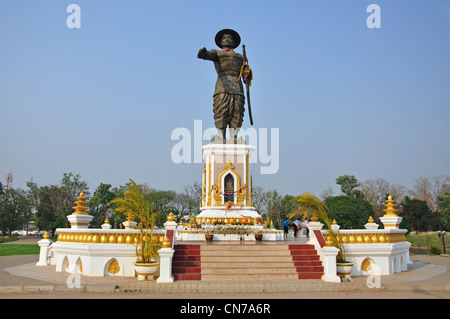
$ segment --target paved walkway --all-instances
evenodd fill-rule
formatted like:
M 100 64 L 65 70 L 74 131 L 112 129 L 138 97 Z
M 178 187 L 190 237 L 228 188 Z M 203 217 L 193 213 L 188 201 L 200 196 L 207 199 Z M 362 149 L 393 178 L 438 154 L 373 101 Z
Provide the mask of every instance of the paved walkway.
M 397 298 L 443 298 L 450 299 L 450 258 L 446 257 L 421 255 L 411 256 L 412 264 L 408 266 L 408 271 L 388 276 L 381 276 L 380 281 L 381 288 L 368 288 L 367 283 L 368 276 L 356 277 L 351 282 L 329 283 L 319 280 L 274 281 L 252 282 L 232 282 L 177 281 L 170 284 L 158 284 L 153 281 L 139 281 L 135 278 L 113 277 L 94 277 L 80 276 L 79 288 L 69 288 L 67 282 L 75 278 L 67 273 L 57 273 L 54 266 L 34 266 L 38 260 L 38 255 L 0 257 L 0 298 L 42 298 L 46 296 L 50 298 L 103 298 L 99 296 L 110 298 L 187 298 L 255 298 Z M 36 243 L 38 239 L 26 239 L 14 243 Z

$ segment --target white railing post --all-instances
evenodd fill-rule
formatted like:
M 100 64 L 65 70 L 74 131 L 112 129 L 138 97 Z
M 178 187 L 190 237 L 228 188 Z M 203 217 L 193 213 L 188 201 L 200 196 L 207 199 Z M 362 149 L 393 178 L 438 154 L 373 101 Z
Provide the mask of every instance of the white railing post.
M 49 239 L 49 235 L 47 231 L 44 235 L 42 240 L 38 241 L 38 246 L 39 244 L 40 250 L 39 260 L 36 264 L 36 266 L 46 266 L 50 264 L 49 261 L 49 252 L 51 248 L 51 243 L 52 245 L 53 241 Z
M 167 221 L 164 225 L 166 232 L 164 241 L 163 246 L 158 252 L 160 257 L 160 276 L 157 280 L 157 283 L 165 283 L 174 282 L 174 279 L 172 275 L 172 261 L 175 250 L 173 249 L 175 242 L 175 235 L 177 224 L 174 220 L 173 214 L 171 212 L 168 217 Z
M 172 275 L 172 261 L 175 250 L 171 248 L 162 248 L 158 251 L 160 258 L 160 276 L 157 280 L 157 283 L 169 283 L 174 282 L 174 279 Z

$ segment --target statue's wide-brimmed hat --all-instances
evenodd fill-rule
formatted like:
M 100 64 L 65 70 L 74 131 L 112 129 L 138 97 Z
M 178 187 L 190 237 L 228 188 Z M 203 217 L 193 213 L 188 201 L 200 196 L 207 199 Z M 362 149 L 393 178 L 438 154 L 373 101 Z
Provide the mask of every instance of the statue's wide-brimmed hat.
M 234 49 L 240 45 L 241 39 L 238 33 L 235 31 L 231 29 L 223 29 L 216 34 L 215 38 L 215 42 L 218 47 L 222 48 L 221 42 L 222 38 L 225 34 L 229 34 L 233 37 L 234 43 L 233 49 Z

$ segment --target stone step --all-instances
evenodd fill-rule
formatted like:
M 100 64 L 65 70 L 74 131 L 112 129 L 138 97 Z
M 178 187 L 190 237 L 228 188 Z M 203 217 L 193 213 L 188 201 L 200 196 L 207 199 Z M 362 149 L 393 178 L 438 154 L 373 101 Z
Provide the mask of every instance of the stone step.
M 201 274 L 201 281 L 249 281 L 247 280 L 254 281 L 258 281 L 265 280 L 263 281 L 278 280 L 294 280 L 298 279 L 298 273 L 283 273 L 281 274 Z
M 229 256 L 226 258 L 223 256 L 209 256 L 203 257 L 202 255 L 201 259 L 202 263 L 213 262 L 219 263 L 224 262 L 249 262 L 253 263 L 266 262 L 273 262 L 277 261 L 282 262 L 292 262 L 292 256 L 233 256 Z
M 207 262 L 203 261 L 201 264 L 201 267 L 216 268 L 266 268 L 289 267 L 322 267 L 322 263 L 319 261 L 314 261 L 294 262 L 296 263 L 288 262 L 281 262 L 277 261 L 269 262 L 258 262 L 254 263 L 246 261 L 242 262 Z M 199 265 L 194 265 L 193 263 L 192 267 L 199 267 Z M 182 265 L 177 263 L 177 267 Z
M 300 266 L 294 266 L 291 264 L 285 264 L 281 266 L 276 266 L 268 265 L 265 267 L 240 267 L 240 265 L 236 264 L 229 267 L 219 267 L 206 264 L 202 264 L 201 269 L 201 274 L 209 274 L 214 273 L 218 274 L 231 273 L 247 274 L 266 273 L 284 273 L 315 272 L 323 272 L 323 266 L 306 266 L 308 265 Z
M 175 250 L 174 256 L 182 256 L 191 255 L 195 255 L 199 256 L 201 253 L 201 251 L 199 250 Z
M 291 254 L 290 251 L 286 250 L 281 250 L 259 251 L 255 251 L 249 250 L 245 251 L 239 250 L 233 251 L 235 250 L 223 251 L 210 251 L 206 250 L 201 252 L 201 256 L 204 257 L 215 256 L 230 257 L 249 256 L 247 257 L 260 256 L 289 256 L 290 258 Z
M 252 268 L 242 268 L 238 267 L 230 268 L 212 268 L 202 265 L 201 272 L 202 275 L 213 274 L 218 274 L 216 275 L 225 274 L 231 274 L 229 275 L 237 274 L 241 275 L 270 274 L 288 274 L 292 273 L 296 274 L 296 268 L 291 266 L 292 267 L 284 267 Z
M 175 267 L 201 267 L 201 261 L 177 261 L 173 260 L 172 265 L 173 269 Z
M 236 250 L 234 251 L 241 250 L 250 250 L 254 251 L 257 250 L 261 251 L 274 250 L 279 250 L 300 249 L 307 250 L 314 249 L 314 245 L 251 245 L 241 244 L 243 245 L 235 244 L 213 244 L 209 245 L 200 245 L 200 249 L 203 251 L 208 250 Z M 175 249 L 179 246 L 176 244 Z M 180 249 L 185 249 L 184 247 Z
M 201 280 L 201 274 L 177 274 L 173 273 L 173 275 L 174 279 L 178 281 L 179 280 Z
M 201 261 L 201 256 L 175 256 L 174 254 L 173 261 L 173 262 L 178 261 L 186 261 L 184 262 L 190 261 L 192 262 L 197 261 Z
M 172 270 L 173 274 L 187 274 L 196 273 L 200 274 L 202 272 L 200 267 L 173 267 Z

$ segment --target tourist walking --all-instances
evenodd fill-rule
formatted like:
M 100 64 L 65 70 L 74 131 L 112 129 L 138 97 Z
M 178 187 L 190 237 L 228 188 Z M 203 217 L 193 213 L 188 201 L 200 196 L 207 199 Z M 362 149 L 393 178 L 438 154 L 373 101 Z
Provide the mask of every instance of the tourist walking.
M 308 219 L 305 219 L 305 222 L 304 222 L 306 230 L 306 237 L 309 238 L 309 230 L 308 226 L 309 222 Z
M 297 234 L 298 232 L 301 228 L 301 224 L 299 220 L 298 219 L 293 222 L 294 230 L 294 237 L 297 238 Z

